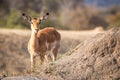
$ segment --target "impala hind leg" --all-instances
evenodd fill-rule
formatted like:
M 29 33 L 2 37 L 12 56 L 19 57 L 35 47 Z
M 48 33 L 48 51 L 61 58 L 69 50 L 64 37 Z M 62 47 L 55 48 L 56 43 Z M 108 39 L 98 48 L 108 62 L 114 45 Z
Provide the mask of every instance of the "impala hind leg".
M 57 59 L 57 57 L 58 49 L 54 49 L 53 51 L 54 61 L 58 60 Z
M 45 60 L 48 62 L 50 62 L 52 59 L 49 53 L 48 52 L 45 56 Z
M 44 54 L 40 54 L 39 58 L 40 56 L 40 64 L 43 64 L 45 56 Z
M 60 46 L 60 42 L 59 40 L 56 44 L 54 49 L 53 49 L 54 61 L 58 60 L 57 59 L 58 49 L 59 51 Z
M 53 51 L 50 52 L 50 57 L 52 58 L 52 62 L 56 61 L 55 60 L 55 58 L 53 52 Z

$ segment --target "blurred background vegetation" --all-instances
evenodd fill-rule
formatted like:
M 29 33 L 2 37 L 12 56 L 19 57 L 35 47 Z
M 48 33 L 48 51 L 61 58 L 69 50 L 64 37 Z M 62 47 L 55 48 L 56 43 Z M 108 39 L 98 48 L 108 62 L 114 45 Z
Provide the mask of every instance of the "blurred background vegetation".
M 0 0 L 0 28 L 18 28 L 29 29 L 30 27 L 29 23 L 25 22 L 22 17 L 21 15 L 23 12 L 31 16 L 32 17 L 39 17 L 43 15 L 44 13 L 49 12 L 50 14 L 50 15 L 49 19 L 41 24 L 41 28 L 43 28 L 47 26 L 50 26 L 55 27 L 59 29 L 72 30 L 84 30 L 93 29 L 100 26 L 101 27 L 105 28 L 103 29 L 108 29 L 114 27 L 120 27 L 120 0 Z

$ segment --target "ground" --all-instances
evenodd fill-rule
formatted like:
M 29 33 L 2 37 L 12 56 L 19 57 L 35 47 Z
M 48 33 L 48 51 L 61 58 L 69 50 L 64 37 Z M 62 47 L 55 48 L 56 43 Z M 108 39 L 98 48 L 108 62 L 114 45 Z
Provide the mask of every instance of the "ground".
M 29 39 L 30 35 L 30 30 L 24 30 L 8 29 L 0 29 L 0 71 L 1 76 L 6 75 L 16 75 L 29 74 L 30 64 L 29 54 L 27 50 L 27 43 Z M 59 53 L 58 59 L 61 59 L 63 56 L 63 54 L 67 53 L 67 52 L 72 50 L 78 45 L 82 42 L 88 39 L 89 39 L 99 33 L 104 33 L 104 31 L 95 30 L 81 31 L 68 31 L 58 30 L 60 33 L 62 37 L 61 43 L 61 47 Z M 49 70 L 46 70 L 46 73 L 49 73 Z M 64 74 L 68 74 L 66 73 L 63 71 Z M 61 63 L 61 64 L 65 62 L 64 61 L 62 62 Z M 33 74 L 34 76 L 34 73 Z

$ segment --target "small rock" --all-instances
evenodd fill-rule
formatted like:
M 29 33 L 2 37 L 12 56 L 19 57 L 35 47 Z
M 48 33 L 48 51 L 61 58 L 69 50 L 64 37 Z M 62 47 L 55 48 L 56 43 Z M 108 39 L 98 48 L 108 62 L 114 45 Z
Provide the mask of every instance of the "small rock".
M 13 77 L 8 77 L 1 79 L 4 80 L 46 80 L 44 79 L 35 77 L 29 76 L 17 76 Z

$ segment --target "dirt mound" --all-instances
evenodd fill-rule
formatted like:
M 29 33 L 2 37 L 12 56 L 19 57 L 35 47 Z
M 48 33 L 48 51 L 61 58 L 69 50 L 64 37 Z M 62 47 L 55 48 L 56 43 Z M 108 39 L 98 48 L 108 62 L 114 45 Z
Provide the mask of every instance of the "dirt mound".
M 31 74 L 34 75 L 41 75 L 41 76 L 46 78 L 46 77 L 50 80 L 120 80 L 120 29 L 113 29 L 105 33 L 100 33 L 90 39 L 87 40 L 83 42 L 74 49 L 74 50 L 67 53 L 61 58 L 63 59 L 58 60 L 55 64 L 43 65 L 42 65 L 37 74 L 35 73 Z

